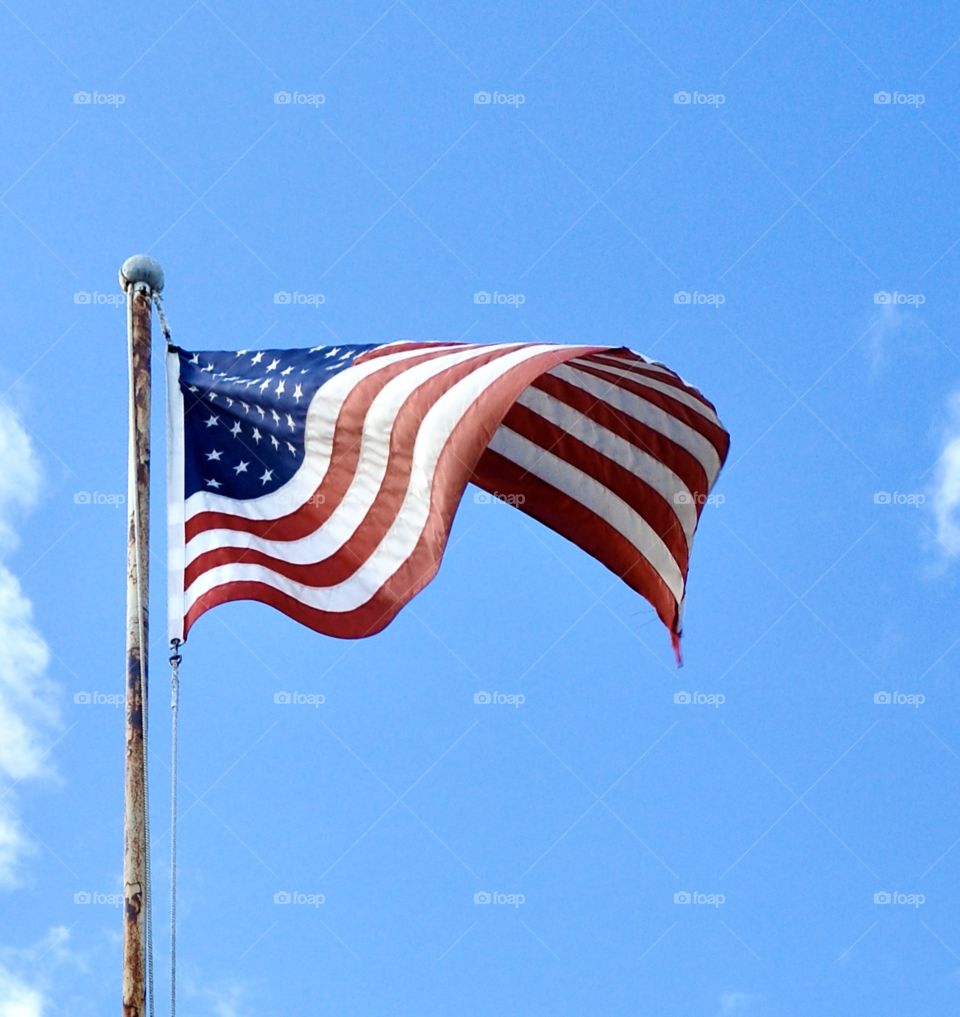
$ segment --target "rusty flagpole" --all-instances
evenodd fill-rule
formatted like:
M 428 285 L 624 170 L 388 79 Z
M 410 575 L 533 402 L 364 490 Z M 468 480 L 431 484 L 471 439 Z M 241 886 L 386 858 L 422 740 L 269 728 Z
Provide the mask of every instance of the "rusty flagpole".
M 127 547 L 124 841 L 124 912 L 122 990 L 123 1017 L 146 1017 L 147 1007 L 149 875 L 145 732 L 147 703 L 149 549 L 150 408 L 151 398 L 151 323 L 153 295 L 163 289 L 163 273 L 158 263 L 143 254 L 126 259 L 120 270 L 120 285 L 126 294 L 129 352 L 128 536 Z

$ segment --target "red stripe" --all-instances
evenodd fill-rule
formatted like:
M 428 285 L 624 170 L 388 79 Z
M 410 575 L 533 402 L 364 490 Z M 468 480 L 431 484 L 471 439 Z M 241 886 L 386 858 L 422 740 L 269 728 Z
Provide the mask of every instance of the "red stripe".
M 652 365 L 641 362 L 629 363 L 617 356 L 597 354 L 583 359 L 592 363 L 617 367 L 630 373 L 667 384 L 684 392 L 704 405 L 706 410 L 716 415 L 716 409 L 699 391 L 686 383 L 678 375 L 666 368 L 658 370 Z
M 556 398 L 645 452 L 674 472 L 693 494 L 698 505 L 702 503 L 709 489 L 708 477 L 700 461 L 684 447 L 625 412 L 595 397 L 585 390 L 552 375 L 545 375 L 535 381 L 532 386 Z
M 374 551 L 394 522 L 405 497 L 409 482 L 414 444 L 423 419 L 438 399 L 454 385 L 484 365 L 499 359 L 522 346 L 514 346 L 504 350 L 495 350 L 441 371 L 417 387 L 405 400 L 395 416 L 390 436 L 387 466 L 381 485 L 371 505 L 347 543 L 327 558 L 312 564 L 291 564 L 263 552 L 227 546 L 212 549 L 198 556 L 186 567 L 185 582 L 186 588 L 202 573 L 215 566 L 239 562 L 262 564 L 299 581 L 313 585 L 332 586 L 349 577 Z M 314 498 L 317 504 L 307 504 L 303 509 L 260 534 L 276 540 L 294 539 L 319 530 L 342 501 L 355 477 L 362 435 L 369 421 L 352 415 L 339 421 L 336 429 L 344 431 L 349 448 L 340 456 L 335 443 L 330 469 Z M 287 530 L 294 531 L 296 538 L 283 536 Z M 247 529 L 238 525 L 235 530 Z
M 243 599 L 262 600 L 317 631 L 350 638 L 374 633 L 384 627 L 406 603 L 430 581 L 436 573 L 446 544 L 452 519 L 465 487 L 501 420 L 522 391 L 539 375 L 568 360 L 595 351 L 595 347 L 561 347 L 537 355 L 512 368 L 485 389 L 456 425 L 439 456 L 434 473 L 428 517 L 420 538 L 410 555 L 369 601 L 350 612 L 330 612 L 308 607 L 295 599 L 259 582 L 237 581 L 221 584 L 199 598 L 185 616 L 185 635 L 199 616 L 217 604 Z M 312 566 L 290 566 L 272 559 L 269 567 L 281 571 L 280 567 L 306 569 Z
M 325 522 L 339 503 L 358 462 L 364 422 L 372 402 L 387 383 L 414 365 L 443 358 L 443 351 L 432 351 L 385 367 L 361 380 L 350 392 L 341 407 L 335 427 L 330 461 L 326 475 L 306 503 L 275 519 L 253 520 L 226 513 L 202 511 L 191 516 L 186 523 L 186 541 L 208 529 L 225 529 L 241 531 L 277 540 L 295 540 L 312 533 Z M 322 398 L 322 387 L 314 398 Z
M 646 521 L 662 540 L 675 560 L 681 573 L 685 575 L 689 554 L 686 536 L 674 509 L 656 490 L 625 467 L 601 454 L 569 432 L 547 420 L 529 408 L 516 403 L 503 420 L 502 424 L 591 477 L 631 507 Z
M 598 365 L 577 364 L 575 369 L 594 376 L 615 386 L 640 397 L 684 423 L 692 429 L 698 432 L 712 444 L 717 452 L 720 467 L 725 460 L 729 445 L 729 435 L 720 427 L 679 401 L 642 383 L 639 379 L 635 382 L 616 375 L 611 375 Z
M 488 449 L 482 457 L 471 481 L 491 493 L 504 492 L 523 494 L 524 502 L 516 504 L 521 511 L 543 523 L 593 556 L 652 604 L 663 622 L 674 632 L 679 632 L 679 610 L 677 601 L 656 569 L 623 535 L 584 505 L 535 476 L 492 449 Z

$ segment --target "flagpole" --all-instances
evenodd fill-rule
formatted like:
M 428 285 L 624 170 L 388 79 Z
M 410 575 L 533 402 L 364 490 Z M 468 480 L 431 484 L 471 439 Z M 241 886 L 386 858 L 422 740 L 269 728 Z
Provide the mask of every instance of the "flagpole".
M 129 353 L 128 516 L 126 622 L 125 786 L 124 809 L 124 919 L 122 985 L 123 1017 L 146 1017 L 148 872 L 149 868 L 147 836 L 145 718 L 147 703 L 149 544 L 149 490 L 151 363 L 151 315 L 153 294 L 163 289 L 163 273 L 157 261 L 138 254 L 126 260 L 120 270 L 120 285 L 126 294 Z

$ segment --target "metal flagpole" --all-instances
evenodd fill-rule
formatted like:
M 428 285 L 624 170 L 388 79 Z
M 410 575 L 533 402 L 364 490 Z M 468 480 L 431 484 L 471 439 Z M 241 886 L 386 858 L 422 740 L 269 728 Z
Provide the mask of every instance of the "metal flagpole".
M 120 270 L 120 284 L 127 297 L 127 311 L 130 377 L 128 485 L 128 515 L 126 633 L 126 690 L 124 834 L 124 922 L 122 983 L 123 1017 L 146 1017 L 149 886 L 148 825 L 146 794 L 146 744 L 149 554 L 148 550 L 149 504 L 151 312 L 153 294 L 163 289 L 163 274 L 159 264 L 149 257 L 138 255 L 125 260 Z

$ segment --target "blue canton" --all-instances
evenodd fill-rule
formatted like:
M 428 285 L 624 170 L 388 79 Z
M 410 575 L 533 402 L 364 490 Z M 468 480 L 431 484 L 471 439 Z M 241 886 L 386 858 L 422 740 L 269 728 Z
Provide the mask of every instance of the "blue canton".
M 278 350 L 193 352 L 175 348 L 180 360 L 180 383 L 184 405 L 185 497 L 202 490 L 239 499 L 255 498 L 276 490 L 290 479 L 303 462 L 305 425 L 309 403 L 323 384 L 354 363 L 355 358 L 380 344 L 365 344 Z

